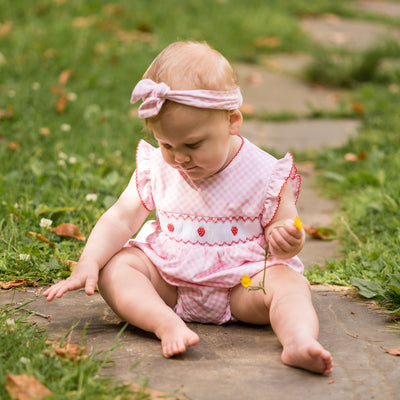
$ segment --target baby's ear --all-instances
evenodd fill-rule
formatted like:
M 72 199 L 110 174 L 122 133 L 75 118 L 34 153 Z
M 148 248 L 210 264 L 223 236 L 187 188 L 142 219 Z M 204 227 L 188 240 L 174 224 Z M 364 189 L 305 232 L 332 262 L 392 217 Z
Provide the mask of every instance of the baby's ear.
M 237 108 L 236 110 L 232 110 L 229 114 L 230 132 L 231 135 L 238 135 L 240 131 L 242 125 L 243 119 L 243 117 L 241 113 Z

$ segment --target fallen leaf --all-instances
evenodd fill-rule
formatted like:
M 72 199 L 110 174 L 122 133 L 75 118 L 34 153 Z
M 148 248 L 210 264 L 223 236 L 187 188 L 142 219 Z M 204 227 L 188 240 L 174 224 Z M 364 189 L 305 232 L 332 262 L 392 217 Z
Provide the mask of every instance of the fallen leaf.
M 11 105 L 9 105 L 6 110 L 0 110 L 0 120 L 12 118 L 13 114 L 13 106 Z
M 66 69 L 62 71 L 59 76 L 59 85 L 63 86 L 67 86 L 66 85 L 71 75 L 72 71 L 71 69 Z
M 62 358 L 72 360 L 76 360 L 83 356 L 86 352 L 87 348 L 84 346 L 79 346 L 81 345 L 65 342 L 60 342 L 56 341 L 46 340 L 46 344 L 50 344 L 54 353 L 48 351 L 44 353 L 50 357 L 56 355 Z
M 39 131 L 42 136 L 46 136 L 50 135 L 50 129 L 46 127 L 41 127 Z
M 56 247 L 56 244 L 52 242 L 43 235 L 39 233 L 33 232 L 27 232 L 27 234 L 37 237 L 39 240 L 45 243 L 49 244 L 50 247 Z
M 368 153 L 365 151 L 361 151 L 357 154 L 351 153 L 346 153 L 344 158 L 347 161 L 353 162 L 367 159 L 368 157 Z
M 36 378 L 32 375 L 25 374 L 15 375 L 11 374 L 7 372 L 5 386 L 7 391 L 9 395 L 12 399 L 21 400 L 41 400 L 54 394 Z
M 90 16 L 86 17 L 76 17 L 73 21 L 73 26 L 79 28 L 84 28 L 89 27 L 96 23 L 97 19 L 96 16 Z
M 307 225 L 303 225 L 305 231 L 312 237 L 316 239 L 321 240 L 327 241 L 335 239 L 335 231 L 329 228 L 321 227 L 316 227 Z
M 281 39 L 278 37 L 273 36 L 271 37 L 258 37 L 254 39 L 254 44 L 258 47 L 270 48 L 274 48 L 280 46 L 281 42 Z
M 22 143 L 19 141 L 12 141 L 14 142 L 9 142 L 7 145 L 7 146 L 10 150 L 15 151 L 19 149 L 21 147 Z
M 143 393 L 143 392 L 147 395 L 148 395 L 150 400 L 177 400 L 180 398 L 178 397 L 165 397 L 165 394 L 162 393 L 156 390 L 150 389 L 150 388 L 135 384 L 131 384 L 130 387 L 131 388 L 133 392 Z
M 58 98 L 55 104 L 55 108 L 57 112 L 61 113 L 65 111 L 67 104 L 68 100 L 68 96 L 64 93 L 62 93 Z
M 84 235 L 82 234 L 77 226 L 71 223 L 63 223 L 54 228 L 51 228 L 50 231 L 57 234 L 58 236 L 63 237 L 69 237 L 84 241 L 86 239 Z
M 20 279 L 17 279 L 5 282 L 4 281 L 0 281 L 0 287 L 3 289 L 8 289 L 16 287 L 27 286 L 37 286 L 36 282 L 30 279 L 22 278 L 18 278 Z
M 355 101 L 352 105 L 353 110 L 356 114 L 363 115 L 364 115 L 364 108 L 362 104 L 362 103 Z
M 65 262 L 71 272 L 73 271 L 78 263 L 78 262 L 72 260 L 68 260 Z
M 388 354 L 396 356 L 400 356 L 400 348 L 396 348 L 398 349 L 385 349 L 385 350 Z
M 0 24 L 0 36 L 5 36 L 11 31 L 13 24 L 13 22 L 12 21 L 7 21 L 2 24 Z

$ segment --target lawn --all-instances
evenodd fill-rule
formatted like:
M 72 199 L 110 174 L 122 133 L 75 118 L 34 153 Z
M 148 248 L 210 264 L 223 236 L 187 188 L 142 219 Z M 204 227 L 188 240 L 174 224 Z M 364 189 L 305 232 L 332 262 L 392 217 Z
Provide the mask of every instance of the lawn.
M 363 53 L 346 53 L 321 48 L 302 32 L 298 20 L 300 16 L 332 13 L 369 19 L 374 17 L 353 11 L 349 0 L 269 0 L 221 0 L 117 1 L 39 0 L 32 2 L 0 0 L 0 230 L 0 281 L 7 282 L 17 279 L 26 279 L 28 283 L 49 284 L 70 274 L 70 260 L 77 261 L 84 242 L 76 238 L 65 238 L 49 230 L 63 223 L 73 223 L 86 238 L 96 220 L 116 199 L 127 183 L 134 169 L 136 143 L 147 134 L 129 102 L 131 90 L 155 55 L 170 42 L 180 39 L 205 40 L 233 61 L 257 62 L 263 55 L 275 52 L 304 52 L 312 54 L 316 61 L 307 74 L 307 79 L 316 83 L 348 88 L 354 99 L 352 115 L 360 119 L 362 124 L 360 135 L 339 149 L 324 151 L 312 156 L 320 172 L 320 183 L 325 193 L 341 200 L 335 228 L 343 249 L 344 257 L 314 268 L 307 276 L 313 281 L 357 286 L 365 297 L 374 298 L 394 312 L 400 308 L 399 203 L 400 183 L 397 175 L 400 168 L 400 68 L 381 68 L 387 60 L 399 66 L 399 47 L 397 43 L 387 43 Z M 24 352 L 15 345 L 16 356 L 2 369 L 11 373 L 34 373 L 58 395 L 69 393 L 68 398 L 91 398 L 82 383 L 98 378 L 95 360 L 88 359 L 88 374 L 76 371 L 85 368 L 85 359 L 79 365 L 51 358 L 52 368 L 45 368 L 41 357 L 46 334 L 36 327 L 32 327 L 9 309 L 1 310 L 1 330 L 9 330 L 14 320 L 22 336 L 38 342 L 34 365 L 20 360 Z M 54 381 L 54 374 L 66 372 L 66 368 L 72 368 L 74 378 L 62 387 Z M 105 399 L 109 394 L 109 381 L 104 381 L 104 392 L 95 394 Z M 400 28 L 400 21 L 380 17 L 381 21 Z M 8 398 L 3 386 L 5 376 L 0 377 L 0 398 Z M 4 336 L 0 341 L 0 357 L 6 358 Z M 348 161 L 347 153 L 356 155 L 355 161 Z

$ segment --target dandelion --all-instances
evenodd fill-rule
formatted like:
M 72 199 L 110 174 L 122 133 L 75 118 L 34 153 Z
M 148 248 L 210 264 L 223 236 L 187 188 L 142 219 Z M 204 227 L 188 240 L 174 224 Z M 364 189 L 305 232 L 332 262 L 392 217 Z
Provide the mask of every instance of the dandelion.
M 299 217 L 297 215 L 294 221 L 294 226 L 299 230 L 303 229 L 303 225 Z
M 91 194 L 87 194 L 86 197 L 86 201 L 93 201 L 93 202 L 97 201 L 98 195 L 94 193 L 89 193 Z
M 21 253 L 23 254 L 19 254 L 19 259 L 23 261 L 28 261 L 30 259 L 30 255 L 28 254 Z
M 52 224 L 53 221 L 51 219 L 43 218 L 40 221 L 40 227 L 48 229 Z
M 243 275 L 241 279 L 241 283 L 243 287 L 247 287 L 246 288 L 251 286 L 252 282 L 250 277 L 246 275 Z

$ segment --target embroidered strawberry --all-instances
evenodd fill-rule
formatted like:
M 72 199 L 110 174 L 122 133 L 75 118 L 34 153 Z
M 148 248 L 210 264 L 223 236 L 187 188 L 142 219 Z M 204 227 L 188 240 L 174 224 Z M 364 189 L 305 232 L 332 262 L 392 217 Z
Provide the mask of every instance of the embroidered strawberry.
M 205 231 L 204 227 L 199 227 L 197 231 L 200 237 L 203 237 L 205 233 Z
M 174 230 L 174 225 L 170 223 L 167 225 L 167 229 L 171 232 L 175 231 Z
M 236 226 L 232 226 L 231 231 L 234 236 L 238 233 L 238 228 Z

